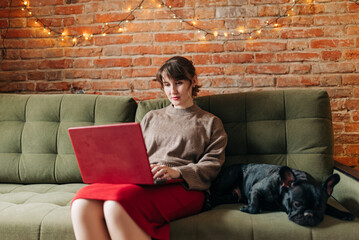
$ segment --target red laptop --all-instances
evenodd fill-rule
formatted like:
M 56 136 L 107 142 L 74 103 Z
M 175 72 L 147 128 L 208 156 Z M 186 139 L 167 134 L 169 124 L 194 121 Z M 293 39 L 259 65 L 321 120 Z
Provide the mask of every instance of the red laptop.
M 145 184 L 170 183 L 183 181 L 182 179 L 164 180 L 158 180 L 154 181 L 140 125 L 139 123 L 124 123 L 117 124 L 77 127 L 69 128 L 68 130 L 84 183 L 91 183 L 138 184 Z

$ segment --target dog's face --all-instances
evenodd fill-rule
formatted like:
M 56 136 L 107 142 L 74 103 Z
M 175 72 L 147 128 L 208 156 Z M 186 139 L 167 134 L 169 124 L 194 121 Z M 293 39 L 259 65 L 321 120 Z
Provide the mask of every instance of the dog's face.
M 285 194 L 282 203 L 285 208 L 288 215 L 288 219 L 300 225 L 307 226 L 314 226 L 318 224 L 323 220 L 325 212 L 326 206 L 327 201 L 333 190 L 333 188 L 339 181 L 339 175 L 335 174 L 330 176 L 325 182 L 322 186 L 306 181 L 296 181 L 294 174 L 288 173 L 290 174 L 286 175 L 290 177 L 288 184 L 282 184 Z

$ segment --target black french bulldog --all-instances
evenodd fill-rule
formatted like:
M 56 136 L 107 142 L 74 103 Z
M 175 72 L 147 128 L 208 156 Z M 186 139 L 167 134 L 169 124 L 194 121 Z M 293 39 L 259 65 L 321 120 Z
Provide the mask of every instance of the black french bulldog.
M 208 210 L 220 204 L 236 203 L 241 202 L 249 204 L 240 208 L 241 211 L 253 214 L 261 212 L 262 210 L 279 211 L 285 211 L 288 215 L 289 220 L 304 226 L 314 226 L 322 221 L 325 213 L 341 220 L 353 220 L 355 216 L 347 212 L 343 212 L 327 204 L 327 200 L 332 193 L 335 185 L 339 182 L 340 178 L 338 174 L 333 174 L 321 185 L 308 173 L 290 168 L 286 166 L 282 166 L 262 164 L 239 164 L 228 167 L 221 172 L 212 185 L 210 191 L 210 195 L 207 196 L 204 209 Z

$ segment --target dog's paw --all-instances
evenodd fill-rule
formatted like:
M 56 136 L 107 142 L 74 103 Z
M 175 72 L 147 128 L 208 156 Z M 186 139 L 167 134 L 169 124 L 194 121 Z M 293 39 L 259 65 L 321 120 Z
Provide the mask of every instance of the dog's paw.
M 244 205 L 246 206 L 242 206 L 240 209 L 240 211 L 252 214 L 255 214 L 260 212 L 258 209 L 253 207 L 249 205 Z

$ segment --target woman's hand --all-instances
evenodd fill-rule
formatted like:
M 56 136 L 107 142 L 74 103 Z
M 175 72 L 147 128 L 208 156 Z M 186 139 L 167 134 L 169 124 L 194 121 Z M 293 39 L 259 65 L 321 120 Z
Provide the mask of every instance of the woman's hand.
M 169 167 L 165 165 L 151 164 L 152 173 L 153 175 L 153 179 L 176 179 L 181 177 L 179 170 Z

